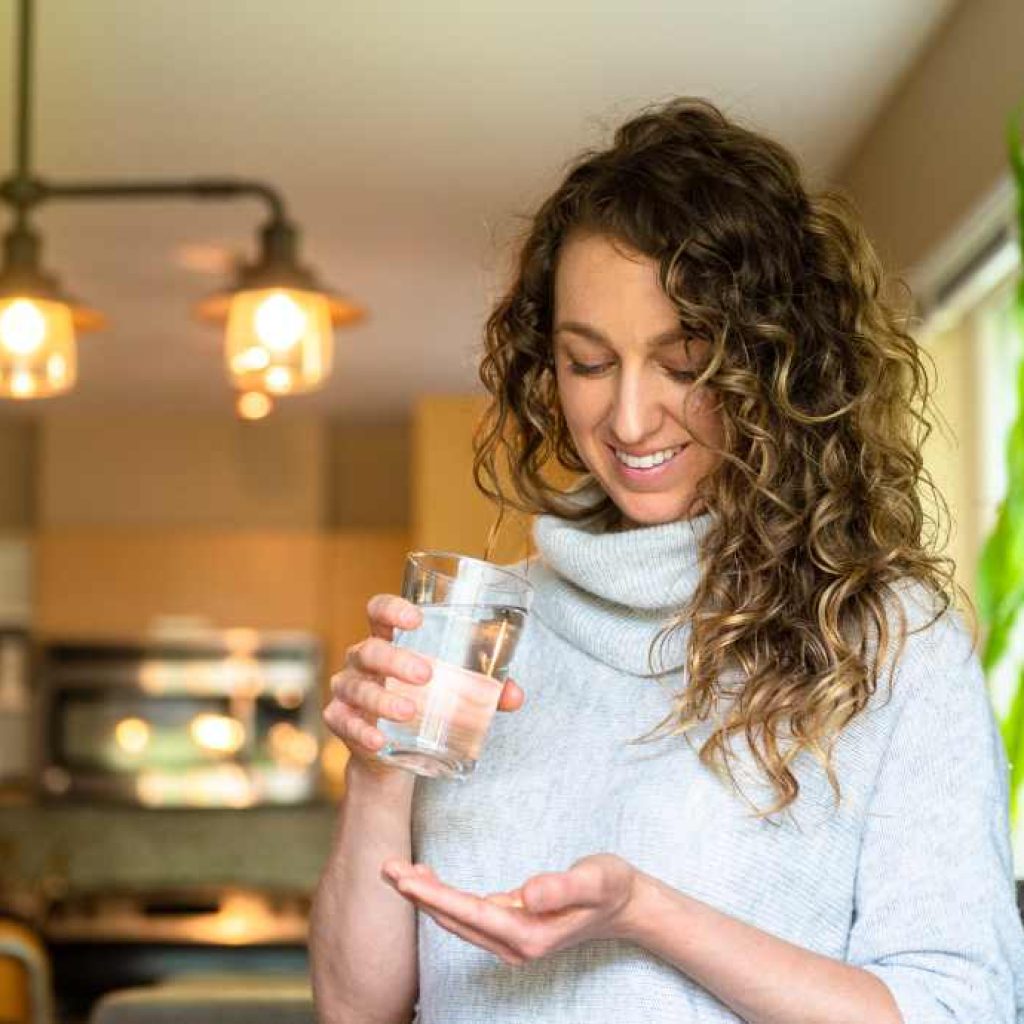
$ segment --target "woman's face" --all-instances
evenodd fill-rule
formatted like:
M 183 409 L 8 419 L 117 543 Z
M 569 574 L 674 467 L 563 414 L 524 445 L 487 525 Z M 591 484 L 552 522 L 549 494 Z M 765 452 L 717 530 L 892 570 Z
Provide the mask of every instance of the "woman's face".
M 715 466 L 718 457 L 692 441 L 696 435 L 715 447 L 722 444 L 721 418 L 711 393 L 692 384 L 710 349 L 706 341 L 691 339 L 688 346 L 674 307 L 659 285 L 657 263 L 600 234 L 574 234 L 563 243 L 556 271 L 553 340 L 559 396 L 569 429 L 579 455 L 622 514 L 626 526 L 654 525 L 689 517 L 701 511 L 694 502 L 697 483 Z M 660 465 L 626 465 L 624 456 L 633 462 L 654 454 Z

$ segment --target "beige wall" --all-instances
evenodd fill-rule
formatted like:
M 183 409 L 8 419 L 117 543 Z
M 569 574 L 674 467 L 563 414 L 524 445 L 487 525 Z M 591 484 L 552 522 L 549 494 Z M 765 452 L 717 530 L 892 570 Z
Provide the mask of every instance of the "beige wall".
M 9 417 L 0 419 L 0 532 L 19 532 L 31 529 L 36 520 L 35 486 L 38 428 L 33 420 Z
M 397 424 L 362 424 L 332 423 L 328 429 L 327 442 L 326 518 L 328 526 L 355 530 L 371 528 L 408 530 L 411 504 L 410 481 L 411 440 L 409 422 Z
M 473 483 L 473 432 L 486 407 L 486 398 L 474 396 L 422 396 L 415 406 L 412 457 L 412 540 L 417 548 L 457 551 L 483 558 L 489 531 L 495 519 L 497 506 L 479 492 Z M 526 519 L 518 514 L 508 514 L 490 557 L 501 564 L 523 559 L 528 554 L 529 532 Z
M 409 424 L 360 425 L 314 419 L 273 419 L 247 424 L 227 417 L 131 417 L 52 418 L 38 424 L 12 420 L 0 424 L 0 528 L 43 526 L 139 526 L 277 529 L 407 529 L 410 515 L 409 462 Z
M 1013 107 L 1024 99 L 1024 2 L 1020 0 L 962 0 L 838 176 L 855 197 L 871 234 L 891 270 L 902 273 L 925 258 L 994 187 L 1007 170 L 1005 137 L 1007 120 Z
M 247 424 L 227 417 L 132 416 L 128 417 L 52 417 L 42 422 L 38 467 L 38 523 L 43 528 L 86 526 L 317 529 L 323 524 L 325 501 L 325 442 L 323 427 L 317 420 L 283 418 Z
M 924 449 L 925 464 L 948 507 L 950 530 L 946 553 L 956 562 L 958 583 L 966 590 L 972 601 L 975 597 L 974 571 L 978 556 L 979 500 L 981 484 L 977 459 L 971 456 L 978 443 L 974 406 L 976 395 L 976 364 L 964 328 L 946 332 L 929 340 L 927 352 L 934 360 L 934 372 L 936 376 L 935 407 L 940 416 Z M 938 510 L 932 507 L 930 511 L 935 515 Z

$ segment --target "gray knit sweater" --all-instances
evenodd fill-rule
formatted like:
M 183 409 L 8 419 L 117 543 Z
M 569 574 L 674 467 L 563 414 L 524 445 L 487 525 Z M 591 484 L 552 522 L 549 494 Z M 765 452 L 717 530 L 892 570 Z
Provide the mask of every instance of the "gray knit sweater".
M 796 765 L 801 794 L 789 814 L 757 820 L 746 801 L 699 764 L 696 752 L 679 737 L 629 744 L 661 721 L 683 676 L 653 676 L 647 659 L 651 639 L 696 585 L 698 546 L 711 521 L 706 517 L 611 534 L 552 517 L 539 517 L 533 530 L 539 554 L 528 566 L 537 589 L 534 608 L 511 669 L 528 697 L 521 711 L 497 716 L 475 775 L 465 782 L 417 779 L 413 816 L 413 855 L 451 884 L 479 894 L 513 888 L 538 872 L 564 869 L 588 853 L 611 852 L 692 897 L 801 947 L 866 968 L 889 985 L 907 1024 L 1011 1024 L 1024 1021 L 1024 936 L 1015 905 L 1007 820 L 1007 767 L 979 666 L 961 621 L 951 613 L 908 640 L 890 696 L 885 686 L 839 738 L 835 762 L 843 794 L 837 811 L 825 776 L 809 757 Z M 420 1024 L 718 1024 L 740 1018 L 674 967 L 629 942 L 593 941 L 516 968 L 419 916 Z M 748 763 L 740 762 L 740 783 L 757 806 L 770 807 L 770 790 Z M 914 625 L 929 618 L 909 587 L 903 599 Z M 684 636 L 664 653 L 663 665 L 680 665 Z

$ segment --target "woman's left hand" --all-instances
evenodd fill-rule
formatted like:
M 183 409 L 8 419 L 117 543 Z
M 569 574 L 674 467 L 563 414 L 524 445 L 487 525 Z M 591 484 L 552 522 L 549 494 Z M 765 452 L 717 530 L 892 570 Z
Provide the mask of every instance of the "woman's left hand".
M 520 965 L 589 940 L 621 937 L 623 922 L 632 899 L 637 870 L 621 858 L 610 854 L 597 854 L 580 859 L 568 871 L 535 875 L 514 890 L 482 897 L 445 885 L 428 866 L 393 860 L 384 863 L 381 874 L 397 891 L 446 930 L 498 956 L 505 964 Z

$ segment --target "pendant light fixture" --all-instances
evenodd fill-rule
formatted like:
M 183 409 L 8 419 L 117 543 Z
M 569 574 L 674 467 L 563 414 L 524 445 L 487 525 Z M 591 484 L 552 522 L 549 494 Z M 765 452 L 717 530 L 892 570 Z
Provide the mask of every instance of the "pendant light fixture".
M 298 231 L 287 215 L 281 195 L 260 182 L 230 179 L 196 179 L 187 181 L 80 183 L 53 184 L 31 174 L 30 99 L 34 0 L 19 0 L 20 26 L 18 53 L 15 171 L 0 184 L 0 199 L 13 209 L 13 224 L 4 237 L 0 284 L 0 397 L 24 399 L 52 396 L 71 390 L 76 380 L 76 333 L 103 328 L 104 317 L 70 298 L 40 265 L 40 239 L 30 224 L 30 214 L 37 205 L 58 199 L 230 198 L 245 196 L 260 198 L 269 208 L 269 218 L 261 230 L 257 260 L 243 268 L 229 289 L 207 298 L 196 307 L 199 318 L 226 327 L 225 363 L 230 383 L 235 392 L 278 397 L 319 388 L 330 373 L 333 360 L 333 327 L 360 320 L 364 310 L 322 286 L 310 270 L 298 262 L 297 248 Z M 248 404 L 269 410 L 270 405 L 252 401 Z
M 243 267 L 233 287 L 206 299 L 197 307 L 200 318 L 226 326 L 226 368 L 237 389 L 279 396 L 303 392 L 317 388 L 331 371 L 333 359 L 332 327 L 353 322 L 361 317 L 361 310 L 346 300 L 325 290 L 309 270 L 298 263 L 296 254 L 297 233 L 293 225 L 280 218 L 272 220 L 262 229 L 258 259 L 251 265 Z

